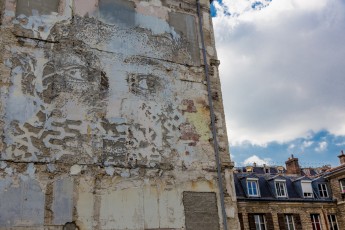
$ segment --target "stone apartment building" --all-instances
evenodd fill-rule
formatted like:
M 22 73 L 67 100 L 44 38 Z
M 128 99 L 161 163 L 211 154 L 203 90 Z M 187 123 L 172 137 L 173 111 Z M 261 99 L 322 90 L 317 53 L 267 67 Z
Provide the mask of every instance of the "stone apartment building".
M 179 230 L 200 230 L 239 229 L 232 165 L 229 157 L 216 50 L 208 0 L 0 0 L 0 7 L 0 130 L 1 134 L 0 151 L 0 229 L 31 230 L 86 229 Z
M 236 191 L 238 203 L 238 212 L 241 229 L 260 230 L 274 229 L 287 230 L 319 230 L 324 229 L 334 230 L 345 229 L 344 201 L 345 195 L 345 156 L 343 153 L 339 156 L 341 165 L 335 168 L 331 168 L 327 166 L 315 169 L 311 168 L 301 168 L 298 162 L 298 158 L 292 157 L 286 161 L 286 168 L 281 166 L 277 167 L 265 166 L 249 166 L 242 168 L 237 168 L 234 175 Z

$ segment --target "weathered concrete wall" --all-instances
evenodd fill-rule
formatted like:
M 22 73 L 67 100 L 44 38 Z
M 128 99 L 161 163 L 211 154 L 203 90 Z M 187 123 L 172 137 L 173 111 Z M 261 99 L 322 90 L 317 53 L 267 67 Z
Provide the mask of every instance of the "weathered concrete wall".
M 44 229 L 72 229 L 75 224 L 80 229 L 186 229 L 186 220 L 183 191 L 214 193 L 217 221 L 222 230 L 222 223 L 214 153 L 210 123 L 210 116 L 202 57 L 195 1 L 155 0 L 144 1 L 136 0 L 50 0 L 4 0 L 0 2 L 1 16 L 0 59 L 1 88 L 0 127 L 1 132 L 0 191 L 0 229 Z M 214 100 L 217 119 L 217 128 L 223 170 L 230 165 L 226 133 L 211 20 L 209 13 L 209 1 L 203 0 L 202 7 L 207 55 L 212 81 L 212 96 Z M 230 169 L 226 169 L 225 177 L 227 214 L 233 230 L 237 228 L 236 200 L 232 184 L 232 173 Z

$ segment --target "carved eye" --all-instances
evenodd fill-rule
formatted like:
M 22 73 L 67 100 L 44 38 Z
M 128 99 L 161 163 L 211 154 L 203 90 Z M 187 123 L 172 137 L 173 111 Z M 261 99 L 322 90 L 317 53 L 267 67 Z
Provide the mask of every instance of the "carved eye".
M 87 81 L 87 72 L 85 68 L 78 67 L 75 67 L 68 69 L 64 71 L 64 75 L 65 75 L 67 81 Z

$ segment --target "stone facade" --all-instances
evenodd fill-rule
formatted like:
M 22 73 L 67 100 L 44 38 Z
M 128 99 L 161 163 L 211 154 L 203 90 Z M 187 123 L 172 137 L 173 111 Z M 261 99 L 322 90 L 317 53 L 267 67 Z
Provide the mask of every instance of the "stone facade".
M 238 205 L 238 214 L 241 227 L 242 230 L 254 230 L 259 229 L 258 223 L 264 223 L 265 229 L 272 230 L 274 229 L 279 230 L 291 229 L 298 230 L 329 229 L 334 230 L 342 229 L 345 225 L 345 212 L 344 192 L 340 185 L 340 181 L 345 180 L 345 164 L 334 168 L 326 166 L 314 169 L 309 168 L 305 169 L 300 167 L 298 163 L 298 159 L 292 156 L 286 163 L 286 170 L 281 167 L 257 166 L 237 168 L 234 175 Z M 263 221 L 258 220 L 261 216 Z M 289 217 L 292 221 L 288 223 Z
M 340 161 L 341 165 L 329 171 L 327 175 L 325 176 L 329 181 L 331 186 L 333 197 L 337 202 L 337 212 L 339 216 L 345 217 L 345 194 L 344 189 L 341 185 L 342 180 L 345 186 L 345 163 L 343 160 L 343 158 L 341 154 Z M 345 226 L 345 218 L 341 218 L 340 220 L 339 218 L 339 225 L 341 226 Z
M 235 193 L 227 140 L 215 47 L 208 0 L 200 0 L 202 27 L 205 37 L 206 61 L 209 67 L 211 92 L 207 90 L 197 8 L 197 0 L 49 0 L 1 0 L 0 5 L 1 14 L 0 45 L 1 104 L 0 109 L 1 154 L 0 163 L 0 229 L 152 229 L 212 229 L 223 229 L 222 209 L 213 139 L 218 139 L 222 181 L 225 188 L 225 206 L 229 229 L 237 229 L 238 225 Z M 216 115 L 216 138 L 212 134 L 210 112 L 213 108 Z M 201 214 L 198 202 L 207 197 L 205 204 L 209 213 Z M 208 99 L 208 94 L 212 97 L 213 107 Z M 195 215 L 203 221 L 198 224 Z
M 343 226 L 339 220 L 342 219 L 335 203 L 326 203 L 288 202 L 246 202 L 238 201 L 238 212 L 242 218 L 241 223 L 241 229 L 252 230 L 249 225 L 250 221 L 249 220 L 248 215 L 252 214 L 256 214 L 271 215 L 272 221 L 267 220 L 267 228 L 270 229 L 282 230 L 286 229 L 284 222 L 279 221 L 279 215 L 290 214 L 294 215 L 294 222 L 296 230 L 313 230 L 312 225 L 310 214 L 319 214 L 321 222 L 322 229 L 330 229 L 329 224 L 327 219 L 327 215 L 331 214 L 335 214 L 338 218 L 337 218 L 339 226 Z

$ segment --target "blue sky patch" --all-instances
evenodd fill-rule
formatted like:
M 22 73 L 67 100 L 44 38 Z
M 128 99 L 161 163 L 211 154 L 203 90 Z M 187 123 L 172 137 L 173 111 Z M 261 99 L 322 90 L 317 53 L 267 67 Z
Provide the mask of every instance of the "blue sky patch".
M 270 142 L 265 146 L 254 145 L 248 142 L 237 146 L 231 146 L 230 151 L 233 156 L 232 160 L 236 162 L 236 166 L 243 166 L 243 162 L 250 157 L 254 155 L 258 156 L 262 159 L 268 161 L 272 165 L 285 165 L 285 162 L 291 154 L 298 158 L 302 167 L 316 167 L 326 165 L 339 166 L 339 161 L 338 157 L 341 149 L 345 149 L 345 136 L 339 136 L 332 134 L 326 130 L 323 130 L 315 133 L 311 132 L 308 137 L 301 138 L 297 138 L 291 141 L 283 143 L 274 142 Z
M 227 6 L 223 4 L 222 0 L 216 0 L 220 5 L 221 7 L 222 5 L 224 15 L 229 16 L 231 15 Z M 217 15 L 217 11 L 214 4 L 215 1 L 214 0 L 210 7 L 211 17 L 216 17 Z

